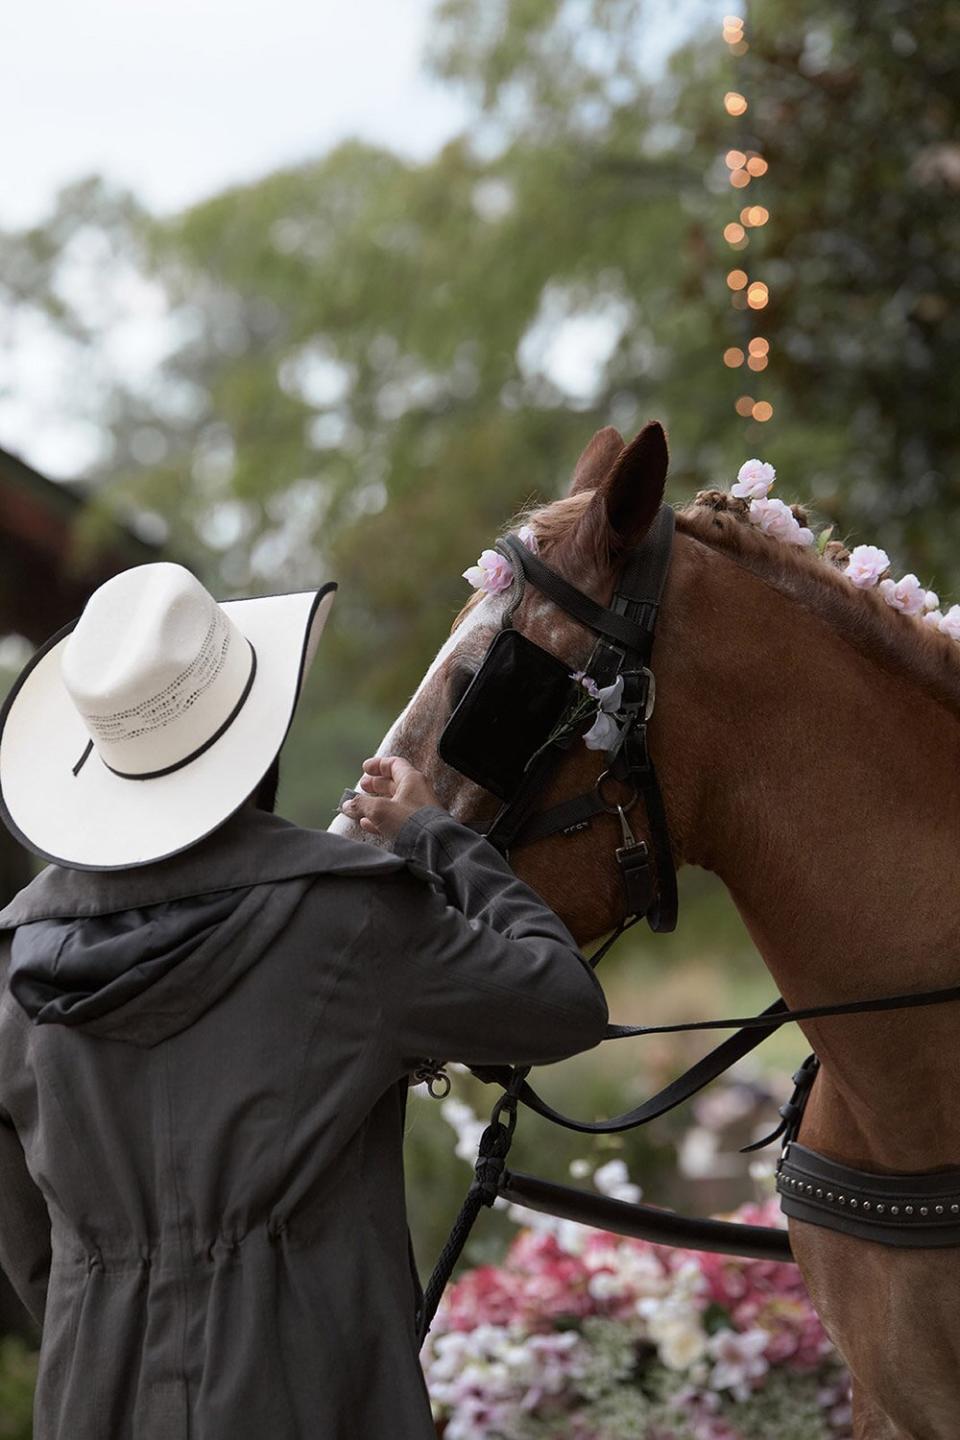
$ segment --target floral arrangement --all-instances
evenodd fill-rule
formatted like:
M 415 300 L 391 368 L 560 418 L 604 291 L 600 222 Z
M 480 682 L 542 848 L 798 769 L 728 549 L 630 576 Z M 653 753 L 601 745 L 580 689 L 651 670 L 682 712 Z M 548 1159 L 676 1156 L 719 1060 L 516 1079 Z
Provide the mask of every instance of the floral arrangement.
M 944 615 L 937 593 L 925 588 L 916 575 L 909 573 L 895 581 L 889 573 L 890 561 L 886 552 L 878 546 L 861 544 L 848 551 L 834 542 L 836 559 L 852 585 L 859 589 L 877 588 L 887 604 L 904 615 L 922 618 L 923 622 L 956 640 L 960 640 L 960 605 L 953 605 Z M 775 482 L 776 472 L 771 464 L 755 458 L 743 463 L 731 490 L 732 497 L 748 504 L 747 519 L 771 537 L 800 546 L 816 545 L 822 554 L 831 546 L 832 529 L 826 530 L 818 537 L 799 520 L 794 508 L 777 499 L 769 499 L 769 492 Z
M 772 464 L 753 457 L 742 464 L 729 494 L 743 504 L 745 517 L 769 537 L 800 547 L 813 546 L 838 564 L 852 584 L 861 590 L 876 587 L 890 607 L 909 617 L 921 617 L 923 622 L 954 640 L 960 640 L 960 603 L 943 612 L 936 592 L 926 589 L 915 574 L 909 573 L 896 580 L 889 574 L 891 561 L 883 548 L 862 543 L 850 550 L 832 539 L 832 527 L 816 535 L 802 520 L 802 511 L 769 494 L 776 480 L 776 471 Z M 499 593 L 512 585 L 513 571 L 508 559 L 495 550 L 485 548 L 476 564 L 462 573 L 474 588 L 487 593 Z M 537 536 L 528 524 L 518 530 L 518 538 L 536 554 L 539 548 Z M 601 734 L 611 736 L 611 721 L 601 724 L 593 738 L 597 742 Z M 608 702 L 598 710 L 610 717 L 614 713 Z M 592 748 L 605 749 L 610 745 L 587 742 Z
M 796 1266 L 661 1247 L 544 1214 L 499 1199 L 494 1204 L 520 1229 L 501 1264 L 473 1268 L 447 1290 L 421 1354 L 439 1434 L 446 1440 L 772 1440 L 850 1440 L 849 1378 L 817 1319 Z M 766 1081 L 743 1061 L 735 1076 L 694 1101 L 695 1129 L 718 1139 L 773 1096 Z M 631 1203 L 643 1196 L 622 1157 L 573 1159 L 570 1174 L 606 1195 Z M 456 1156 L 472 1165 L 484 1122 L 464 1100 L 452 1094 L 439 1109 L 457 1136 Z M 769 1162 L 753 1160 L 749 1173 L 767 1199 L 734 1212 L 747 1223 L 783 1226 Z M 699 1175 L 720 1171 L 697 1166 Z
M 446 1440 L 762 1440 L 850 1440 L 848 1381 L 811 1305 L 795 1265 L 679 1251 L 537 1215 L 535 1228 L 521 1229 L 501 1265 L 473 1269 L 448 1290 L 421 1355 L 440 1435 Z M 742 1207 L 737 1216 L 752 1224 L 782 1224 L 776 1200 Z

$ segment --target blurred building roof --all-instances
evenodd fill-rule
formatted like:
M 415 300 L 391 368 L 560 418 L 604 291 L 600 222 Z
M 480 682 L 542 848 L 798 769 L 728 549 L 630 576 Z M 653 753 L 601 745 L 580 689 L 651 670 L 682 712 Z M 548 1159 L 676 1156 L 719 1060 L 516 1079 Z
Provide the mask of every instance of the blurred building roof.
M 75 543 L 76 524 L 89 492 L 80 484 L 54 482 L 11 453 L 0 448 L 0 634 L 19 633 L 36 645 L 79 614 L 92 590 L 119 570 L 160 558 L 160 549 L 119 526 L 94 554 L 79 551 Z

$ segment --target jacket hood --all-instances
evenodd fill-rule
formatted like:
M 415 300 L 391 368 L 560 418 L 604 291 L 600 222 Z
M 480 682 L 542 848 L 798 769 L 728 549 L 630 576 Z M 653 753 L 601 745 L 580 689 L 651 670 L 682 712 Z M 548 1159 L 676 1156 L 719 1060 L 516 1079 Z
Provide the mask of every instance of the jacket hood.
M 389 851 L 330 832 L 304 829 L 272 814 L 246 807 L 199 845 L 157 864 L 117 871 L 91 872 L 49 866 L 0 913 L 0 943 L 10 934 L 9 992 L 36 1024 L 58 1023 L 141 1045 L 153 1045 L 193 1023 L 263 954 L 287 923 L 303 895 L 319 874 L 369 875 L 413 871 L 430 880 L 437 878 Z
M 158 983 L 178 968 L 176 988 L 195 987 L 203 975 L 216 969 L 225 982 L 230 968 L 216 965 L 217 955 L 235 938 L 237 910 L 249 911 L 251 889 L 237 889 L 98 916 L 38 920 L 17 927 L 12 938 L 8 988 L 35 1023 L 59 1023 L 78 1027 L 124 1008 L 127 1020 L 136 999 L 138 1018 L 159 1004 L 169 1007 L 171 985 Z M 193 1019 L 215 999 L 223 985 L 204 989 L 204 1005 L 197 1007 Z M 124 1024 L 115 1022 L 98 1026 L 100 1033 L 123 1033 Z M 272 937 L 262 934 L 265 945 Z

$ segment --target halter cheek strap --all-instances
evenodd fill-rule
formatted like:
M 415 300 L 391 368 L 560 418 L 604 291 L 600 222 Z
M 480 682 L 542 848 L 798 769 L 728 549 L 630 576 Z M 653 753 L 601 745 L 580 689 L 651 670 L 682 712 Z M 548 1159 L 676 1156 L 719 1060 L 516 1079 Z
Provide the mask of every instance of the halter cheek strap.
M 515 576 L 515 590 L 502 622 L 509 626 L 527 582 L 598 637 L 586 668 L 599 683 L 609 684 L 620 674 L 625 682 L 621 710 L 627 717 L 615 750 L 609 753 L 607 768 L 593 789 L 536 814 L 533 809 L 542 782 L 571 743 L 571 736 L 548 743 L 532 760 L 519 793 L 501 808 L 485 835 L 503 852 L 558 833 L 569 834 L 586 828 L 597 814 L 619 814 L 624 843 L 616 849 L 616 860 L 623 884 L 626 917 L 645 918 L 656 932 L 672 931 L 676 927 L 678 903 L 675 865 L 663 798 L 648 744 L 647 727 L 655 700 L 654 676 L 649 668 L 658 616 L 670 560 L 675 524 L 673 509 L 662 505 L 642 543 L 628 553 L 609 607 L 587 596 L 539 558 L 514 534 L 498 539 L 495 548 L 509 560 Z M 646 812 L 652 848 L 632 834 L 626 812 L 639 800 Z M 625 794 L 620 804 L 612 798 L 613 782 L 619 782 Z

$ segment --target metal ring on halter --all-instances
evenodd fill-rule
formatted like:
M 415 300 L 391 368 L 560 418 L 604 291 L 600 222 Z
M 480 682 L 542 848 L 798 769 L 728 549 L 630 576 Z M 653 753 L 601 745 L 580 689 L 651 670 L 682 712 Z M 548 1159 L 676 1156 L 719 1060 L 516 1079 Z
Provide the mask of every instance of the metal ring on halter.
M 595 786 L 595 793 L 598 799 L 608 813 L 614 814 L 629 811 L 639 799 L 639 789 L 635 781 L 631 779 L 629 784 L 632 792 L 628 802 L 624 804 L 616 802 L 610 804 L 603 795 L 603 784 L 611 774 L 610 770 L 606 768 L 599 776 Z M 613 777 L 614 782 L 625 786 L 629 782 Z

